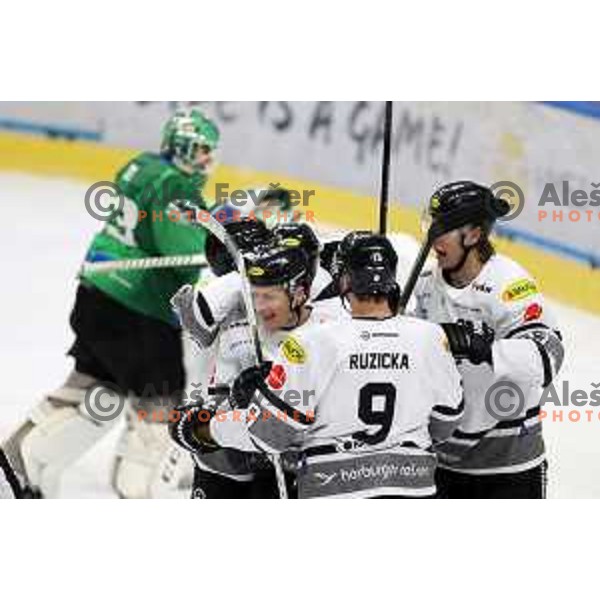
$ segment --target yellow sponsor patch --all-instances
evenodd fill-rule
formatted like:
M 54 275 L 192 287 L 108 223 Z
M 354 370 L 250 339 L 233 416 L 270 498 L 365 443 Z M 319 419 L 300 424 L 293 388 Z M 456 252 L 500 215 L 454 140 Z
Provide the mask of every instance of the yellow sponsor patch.
M 307 352 L 297 340 L 292 337 L 287 337 L 282 346 L 282 353 L 290 364 L 304 364 L 307 359 Z
M 502 301 L 509 302 L 522 300 L 538 293 L 538 289 L 536 283 L 530 279 L 524 278 L 515 281 L 508 285 L 504 290 L 502 294 Z
M 286 247 L 295 248 L 299 247 L 301 244 L 301 240 L 300 240 L 296 238 L 286 238 L 281 241 L 281 245 Z
M 265 272 L 263 268 L 258 266 L 254 266 L 250 268 L 249 268 L 247 272 L 250 276 L 258 277 L 262 276 Z

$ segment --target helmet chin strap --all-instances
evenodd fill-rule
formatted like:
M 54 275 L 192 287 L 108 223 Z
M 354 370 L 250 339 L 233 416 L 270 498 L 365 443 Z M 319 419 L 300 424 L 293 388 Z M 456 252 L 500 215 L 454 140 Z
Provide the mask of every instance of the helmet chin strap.
M 306 302 L 294 306 L 294 297 L 296 289 L 296 286 L 288 286 L 287 290 L 288 292 L 288 302 L 290 313 L 295 316 L 295 323 L 290 326 L 284 328 L 286 329 L 294 329 L 299 326 L 302 318 L 301 311 Z
M 347 292 L 345 293 L 340 295 L 341 302 L 342 306 L 346 312 L 351 314 L 352 311 L 350 303 L 348 299 L 348 294 Z
M 347 313 L 351 314 L 351 308 L 350 303 L 348 299 L 348 295 L 352 290 L 349 282 L 344 290 L 340 290 L 339 295 L 340 300 L 343 308 Z

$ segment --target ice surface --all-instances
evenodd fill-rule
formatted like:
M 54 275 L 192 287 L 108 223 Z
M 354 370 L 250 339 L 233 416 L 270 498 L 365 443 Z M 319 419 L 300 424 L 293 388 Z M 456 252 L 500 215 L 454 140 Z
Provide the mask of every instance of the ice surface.
M 73 338 L 67 323 L 77 282 L 75 276 L 92 234 L 102 225 L 90 217 L 84 207 L 85 184 L 61 179 L 43 178 L 17 173 L 0 173 L 0 197 L 5 208 L 1 246 L 2 252 L 3 278 L 0 319 L 0 372 L 2 376 L 0 403 L 0 436 L 7 435 L 44 393 L 60 385 L 70 368 L 71 361 L 64 355 Z M 550 496 L 555 497 L 600 497 L 600 409 L 593 409 L 592 422 L 570 422 L 565 411 L 562 423 L 545 419 L 545 427 L 550 463 Z M 569 379 L 571 391 L 578 388 L 590 391 L 592 382 L 600 381 L 600 318 L 553 302 L 567 345 L 567 360 L 561 379 Z M 121 423 L 111 434 L 77 463 L 65 476 L 63 490 L 64 497 L 115 497 L 109 485 L 110 458 Z

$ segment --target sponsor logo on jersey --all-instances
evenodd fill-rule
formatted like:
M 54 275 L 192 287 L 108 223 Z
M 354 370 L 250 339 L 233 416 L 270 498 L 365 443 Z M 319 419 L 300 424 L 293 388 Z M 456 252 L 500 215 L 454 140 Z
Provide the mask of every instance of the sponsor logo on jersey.
M 349 452 L 358 452 L 366 448 L 368 452 L 368 445 L 363 441 L 357 439 L 349 438 L 340 438 L 335 441 L 336 450 L 340 453 Z
M 297 340 L 292 337 L 288 337 L 282 345 L 282 352 L 286 359 L 292 364 L 304 364 L 307 359 L 307 352 Z
M 320 472 L 316 472 L 314 475 L 316 479 L 320 480 L 320 486 L 324 486 L 330 483 L 334 480 L 337 475 L 337 473 L 328 474 Z
M 378 338 L 395 338 L 399 337 L 399 334 L 394 332 L 374 332 L 372 333 L 368 331 L 364 331 L 360 333 L 360 338 L 364 341 L 368 341 L 373 338 L 373 339 Z
M 526 308 L 524 315 L 524 321 L 527 322 L 539 319 L 541 317 L 543 310 L 541 305 L 537 303 L 533 303 Z
M 383 352 L 381 353 L 367 353 L 351 354 L 349 357 L 349 370 L 365 370 L 386 369 L 401 370 L 410 368 L 409 357 L 406 353 Z
M 274 364 L 272 367 L 266 380 L 269 387 L 275 390 L 280 390 L 284 385 L 287 379 L 287 375 L 284 367 L 280 364 Z
M 502 301 L 509 302 L 522 300 L 538 293 L 537 285 L 532 279 L 522 278 L 511 283 L 505 288 L 502 294 Z
M 399 334 L 394 332 L 376 332 L 372 334 L 373 339 L 374 338 L 395 338 L 399 337 Z
M 473 283 L 472 286 L 473 290 L 489 294 L 491 293 L 493 288 L 489 285 L 485 283 Z

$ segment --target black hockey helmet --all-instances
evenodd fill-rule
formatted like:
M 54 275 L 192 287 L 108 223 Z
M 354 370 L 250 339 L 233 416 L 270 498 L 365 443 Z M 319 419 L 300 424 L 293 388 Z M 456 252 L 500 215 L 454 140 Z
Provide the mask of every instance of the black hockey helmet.
M 309 255 L 301 248 L 275 245 L 265 249 L 261 252 L 249 255 L 246 270 L 250 283 L 255 286 L 283 286 L 291 295 L 299 288 L 304 288 L 308 298 L 312 281 Z
M 223 225 L 225 229 L 232 237 L 236 245 L 242 253 L 260 252 L 272 242 L 272 234 L 261 220 L 242 217 L 240 211 L 226 204 L 215 206 L 211 211 L 212 216 Z M 213 235 L 209 233 L 206 242 L 206 253 L 207 261 L 215 275 L 221 276 L 235 270 L 235 265 L 233 259 L 223 244 Z
M 259 195 L 260 202 L 276 201 L 280 210 L 288 210 L 291 206 L 291 195 L 288 189 L 280 187 L 270 187 L 261 191 Z
M 341 242 L 334 258 L 333 273 L 341 294 L 345 296 L 349 291 L 360 296 L 383 296 L 396 299 L 399 294 L 399 288 L 396 278 L 396 274 L 398 259 L 396 252 L 390 242 L 385 236 L 367 231 L 355 231 L 347 235 Z M 344 276 L 348 277 L 347 285 L 341 288 L 342 280 Z
M 314 280 L 319 262 L 319 256 L 321 247 L 318 239 L 312 228 L 307 223 L 301 222 L 292 222 L 288 223 L 282 223 L 273 228 L 272 232 L 274 236 L 276 244 L 287 247 L 298 247 L 304 250 L 308 255 L 311 261 L 311 275 Z
M 431 222 L 431 230 L 434 238 L 453 230 L 468 225 L 481 226 L 488 234 L 496 219 L 507 215 L 511 209 L 510 204 L 502 198 L 495 196 L 491 189 L 471 181 L 456 181 L 440 187 L 430 198 L 426 214 Z

